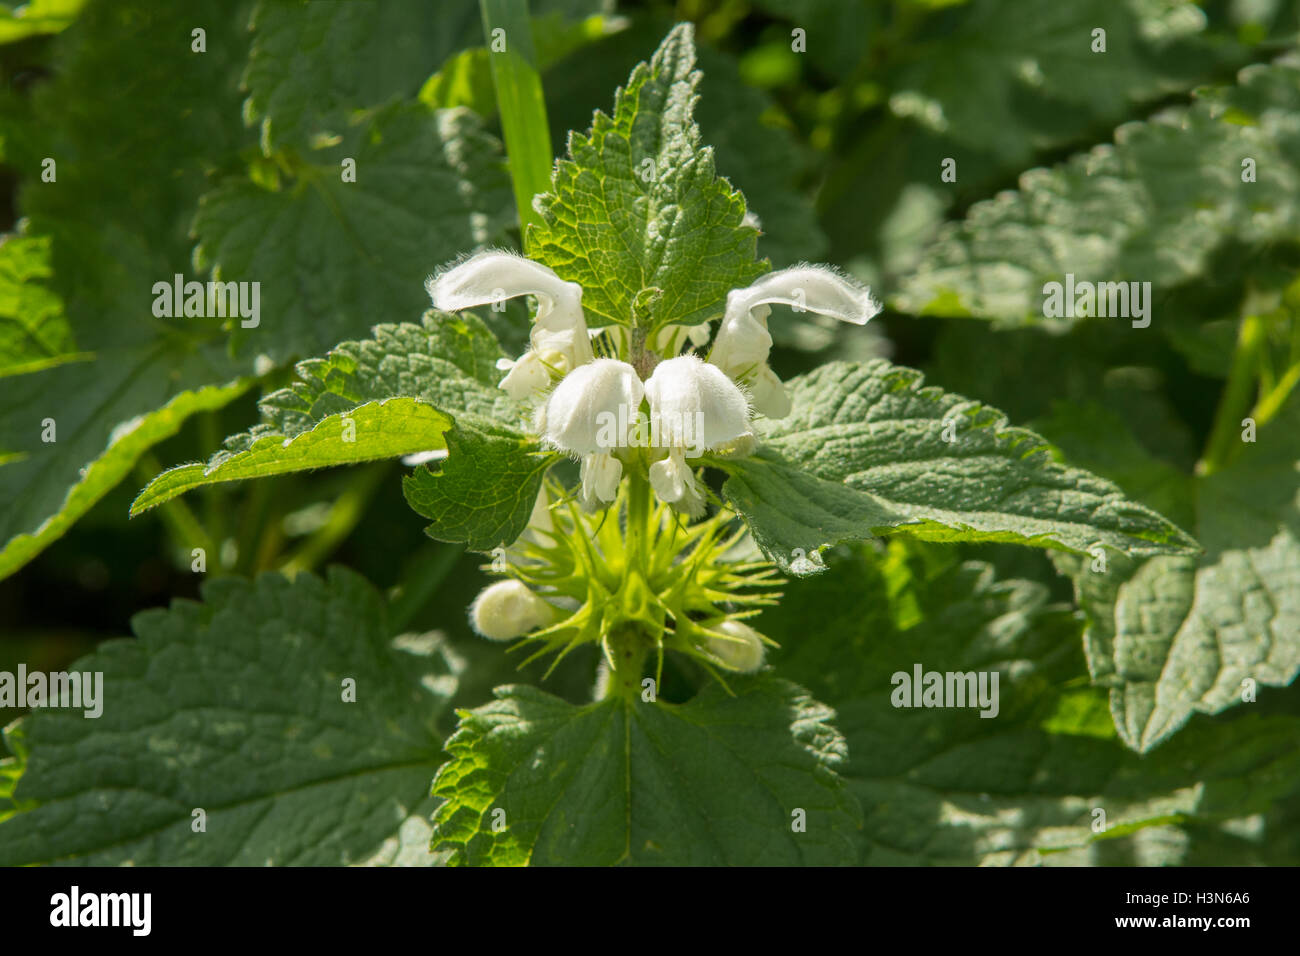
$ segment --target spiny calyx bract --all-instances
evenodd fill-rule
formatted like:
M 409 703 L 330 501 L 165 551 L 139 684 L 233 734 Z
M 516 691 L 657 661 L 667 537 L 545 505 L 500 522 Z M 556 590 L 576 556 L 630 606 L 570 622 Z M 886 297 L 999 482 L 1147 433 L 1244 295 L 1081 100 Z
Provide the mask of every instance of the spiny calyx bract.
M 745 530 L 720 542 L 733 517 L 724 512 L 691 527 L 676 517 L 699 518 L 706 510 L 705 490 L 696 473 L 704 457 L 744 457 L 756 448 L 753 417 L 783 418 L 792 408 L 784 387 L 767 363 L 773 342 L 766 322 L 775 303 L 863 325 L 881 310 L 869 290 L 829 268 L 805 264 L 771 273 L 747 287 L 730 292 L 711 348 L 709 324 L 642 327 L 634 315 L 624 324 L 588 329 L 582 307 L 582 288 L 541 264 L 507 251 L 487 250 L 441 271 L 426 284 L 435 306 L 444 312 L 497 303 L 526 294 L 537 301 L 528 350 L 516 360 L 499 359 L 500 388 L 531 409 L 531 423 L 542 446 L 569 454 L 580 462 L 579 511 L 543 490 L 531 524 L 511 550 L 524 562 L 511 570 L 541 603 L 514 586 L 493 585 L 476 601 L 472 617 L 479 632 L 496 640 L 525 635 L 563 653 L 578 643 L 599 639 L 610 655 L 609 637 L 633 625 L 656 641 L 660 654 L 668 646 L 735 672 L 761 666 L 763 638 L 741 621 L 771 597 L 738 595 L 736 590 L 773 583 L 764 563 L 729 563 L 724 557 Z M 568 526 L 556 536 L 556 520 Z

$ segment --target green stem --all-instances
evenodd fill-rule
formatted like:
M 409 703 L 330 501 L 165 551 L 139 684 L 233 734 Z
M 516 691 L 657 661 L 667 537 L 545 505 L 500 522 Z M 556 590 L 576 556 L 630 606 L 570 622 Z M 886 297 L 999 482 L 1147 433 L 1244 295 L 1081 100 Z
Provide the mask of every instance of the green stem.
M 363 470 L 335 502 L 326 521 L 284 562 L 280 570 L 290 578 L 300 572 L 313 570 L 332 553 L 355 528 L 364 514 L 368 503 L 381 482 L 389 473 L 389 467 L 381 465 Z
M 411 572 L 405 575 L 406 583 L 401 592 L 391 603 L 389 618 L 391 628 L 397 632 L 404 630 L 411 622 L 419 611 L 431 600 L 465 551 L 462 545 L 444 543 L 430 544 L 416 556 Z
M 619 629 L 610 635 L 608 641 L 614 664 L 611 670 L 605 693 L 606 697 L 616 695 L 630 702 L 635 701 L 641 693 L 645 662 L 650 646 L 640 628 L 633 624 Z
M 627 542 L 626 552 L 628 564 L 638 569 L 644 574 L 647 570 L 649 539 L 652 533 L 649 523 L 651 510 L 650 487 L 647 478 L 641 471 L 642 463 L 638 461 L 628 471 Z
M 540 218 L 532 204 L 534 195 L 549 191 L 553 154 L 541 81 L 533 40 L 527 0 L 479 0 L 496 98 L 520 222 L 521 236 L 526 252 L 529 224 L 540 224 Z
M 1218 407 L 1210 438 L 1197 470 L 1200 475 L 1208 475 L 1220 470 L 1240 447 L 1240 421 L 1249 414 L 1255 400 L 1259 361 L 1265 338 L 1265 322 L 1261 316 L 1247 314 L 1242 321 L 1228 379 Z

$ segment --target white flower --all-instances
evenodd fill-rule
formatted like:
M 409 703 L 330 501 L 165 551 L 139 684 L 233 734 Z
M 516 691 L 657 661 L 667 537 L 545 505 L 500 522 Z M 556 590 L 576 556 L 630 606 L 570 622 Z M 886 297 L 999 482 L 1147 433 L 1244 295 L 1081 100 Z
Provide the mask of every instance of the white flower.
M 626 427 L 637 415 L 646 390 L 632 366 L 619 360 L 602 358 L 576 368 L 561 380 L 537 415 L 537 426 L 545 444 L 581 457 L 582 503 L 588 510 L 615 499 L 623 465 L 611 452 L 628 444 Z
M 576 283 L 565 281 L 544 265 L 508 252 L 487 250 L 429 279 L 425 285 L 436 308 L 449 311 L 496 303 L 522 295 L 533 295 L 537 301 L 537 312 L 530 336 L 531 349 L 516 361 L 498 360 L 498 368 L 508 372 L 499 385 L 517 400 L 525 400 L 549 389 L 553 375 L 561 377 L 569 371 L 592 360 L 593 354 L 581 304 L 582 288 Z
M 710 325 L 707 322 L 692 326 L 672 325 L 665 326 L 651 338 L 651 348 L 661 356 L 672 357 L 679 352 L 687 340 L 696 348 L 700 348 L 708 343 L 710 335 Z
M 697 457 L 707 450 L 739 445 L 745 448 L 753 442 L 749 404 L 743 392 L 722 370 L 690 354 L 660 362 L 645 385 L 645 393 L 650 405 L 652 433 L 656 445 L 667 448 L 668 456 L 650 466 L 649 477 L 652 487 L 663 501 L 676 505 L 692 515 L 703 512 L 704 500 L 685 457 Z
M 495 641 L 512 640 L 535 628 L 549 623 L 555 618 L 555 609 L 518 580 L 510 579 L 494 583 L 482 591 L 471 605 L 470 618 L 474 630 L 482 636 Z
M 782 418 L 790 412 L 790 402 L 779 380 L 767 365 L 772 341 L 767 325 L 771 304 L 784 304 L 862 326 L 882 309 L 868 290 L 826 267 L 801 265 L 766 275 L 747 288 L 729 292 L 723 320 L 709 357 L 711 361 L 733 378 L 748 385 L 755 410 L 771 418 Z
M 717 633 L 708 635 L 704 649 L 729 669 L 743 673 L 752 673 L 762 666 L 765 654 L 765 647 L 761 634 L 742 622 L 728 619 L 711 628 Z

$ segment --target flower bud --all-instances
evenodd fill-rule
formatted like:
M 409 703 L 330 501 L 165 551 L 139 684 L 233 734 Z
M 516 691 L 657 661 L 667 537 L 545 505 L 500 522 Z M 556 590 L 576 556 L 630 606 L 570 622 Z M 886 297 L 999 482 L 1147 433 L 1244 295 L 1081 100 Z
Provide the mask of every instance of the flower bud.
M 728 669 L 743 673 L 753 673 L 762 666 L 765 654 L 765 645 L 759 632 L 740 621 L 728 619 L 714 626 L 705 643 L 705 650 L 720 661 Z
M 480 592 L 470 608 L 470 621 L 475 631 L 485 638 L 496 641 L 512 640 L 535 628 L 550 623 L 554 618 L 554 608 L 518 580 L 509 579 L 494 583 Z

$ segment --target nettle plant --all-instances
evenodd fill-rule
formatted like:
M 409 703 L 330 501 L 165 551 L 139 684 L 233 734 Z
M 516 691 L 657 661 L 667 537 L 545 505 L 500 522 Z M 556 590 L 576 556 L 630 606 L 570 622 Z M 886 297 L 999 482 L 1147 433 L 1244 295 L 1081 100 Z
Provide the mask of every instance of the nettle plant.
M 1228 703 L 1173 697 L 1112 657 L 1126 654 L 1117 590 L 1145 568 L 1195 568 L 1199 542 L 1107 480 L 1068 464 L 1043 438 L 889 360 L 834 361 L 782 382 L 769 366 L 773 326 L 811 313 L 861 327 L 882 309 L 863 284 L 826 265 L 774 269 L 758 256 L 759 220 L 716 166 L 694 118 L 701 83 L 690 26 L 675 27 L 583 135 L 575 133 L 525 220 L 522 253 L 468 235 L 426 282 L 432 306 L 418 323 L 387 324 L 297 366 L 297 382 L 261 398 L 262 424 L 230 438 L 210 460 L 158 473 L 130 506 L 139 515 L 201 486 L 404 456 L 403 494 L 433 538 L 484 554 L 484 585 L 467 612 L 475 630 L 521 663 L 544 660 L 543 686 L 504 684 L 445 736 L 446 707 L 471 666 L 440 634 L 399 634 L 389 603 L 352 571 L 208 581 L 203 599 L 137 617 L 137 641 L 109 643 L 92 660 L 110 694 L 101 726 L 49 710 L 12 728 L 0 809 L 0 862 L 332 862 L 825 864 L 914 859 L 1016 858 L 1052 841 L 1008 805 L 1008 786 L 1035 792 L 1041 826 L 1067 834 L 1056 850 L 1088 846 L 1100 804 L 1130 833 L 1194 807 L 1137 786 L 1102 799 L 1042 761 L 1052 733 L 1064 733 L 1081 765 L 1121 766 L 1085 701 L 1054 689 L 1074 677 L 1081 617 L 1029 582 L 998 582 L 987 565 L 953 560 L 953 542 L 1008 543 L 1052 551 L 1094 616 L 1088 655 L 1128 745 L 1148 750 L 1200 710 Z M 951 708 L 905 720 L 911 700 L 896 701 L 898 647 L 911 644 L 953 670 L 1003 673 L 1004 700 L 986 716 Z M 223 190 L 200 208 L 198 260 L 239 274 L 231 237 L 267 183 Z M 979 838 L 931 835 L 951 809 L 934 794 L 983 794 L 963 812 L 998 821 Z M 591 661 L 591 702 L 573 703 L 544 689 L 546 675 L 573 658 Z M 489 325 L 515 299 L 530 304 L 527 349 L 507 355 Z M 402 151 L 419 138 L 398 109 L 367 148 Z M 472 158 L 483 142 L 464 115 L 442 114 L 440 132 Z M 402 200 L 420 208 L 449 192 L 444 177 L 403 182 Z M 239 333 L 246 344 L 278 326 L 273 289 L 260 327 Z M 907 290 L 921 311 L 933 279 L 943 258 Z M 664 693 L 669 660 L 692 692 Z M 300 305 L 283 304 L 281 318 L 300 331 Z M 314 174 L 287 161 L 265 177 Z M 263 103 L 255 54 L 249 76 L 255 105 Z M 934 758 L 922 771 L 907 762 L 914 750 Z M 474 198 L 498 183 L 449 191 Z M 263 140 L 293 133 L 267 123 Z

